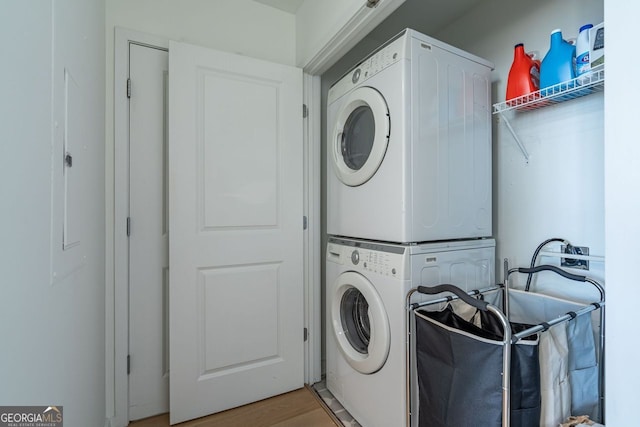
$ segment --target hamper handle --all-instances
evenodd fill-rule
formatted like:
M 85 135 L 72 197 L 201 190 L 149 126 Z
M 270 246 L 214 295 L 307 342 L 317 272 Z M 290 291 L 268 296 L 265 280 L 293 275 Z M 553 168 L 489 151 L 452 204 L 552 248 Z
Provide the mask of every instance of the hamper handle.
M 536 273 L 542 271 L 552 271 L 568 279 L 576 281 L 585 282 L 586 280 L 586 276 L 574 274 L 568 272 L 558 267 L 550 265 L 541 265 L 531 268 L 527 268 L 521 267 L 516 270 L 521 273 L 528 274 Z
M 458 287 L 450 284 L 443 284 L 431 287 L 423 286 L 418 286 L 416 290 L 420 293 L 432 295 L 438 294 L 444 292 L 451 292 L 457 296 L 466 303 L 482 311 L 487 311 L 487 306 L 489 305 L 486 301 L 477 299 L 470 296 L 468 294 Z

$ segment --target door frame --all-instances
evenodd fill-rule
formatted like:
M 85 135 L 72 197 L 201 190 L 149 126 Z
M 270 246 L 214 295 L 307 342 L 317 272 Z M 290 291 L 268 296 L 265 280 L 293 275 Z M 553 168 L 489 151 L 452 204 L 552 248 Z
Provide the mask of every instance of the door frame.
M 164 38 L 116 27 L 114 47 L 115 56 L 114 79 L 114 248 L 114 282 L 113 305 L 106 307 L 107 325 L 113 324 L 113 342 L 109 342 L 111 337 L 107 332 L 106 355 L 107 384 L 113 384 L 113 390 L 107 385 L 107 410 L 111 399 L 113 410 L 113 415 L 110 422 L 112 426 L 126 426 L 129 422 L 128 407 L 129 403 L 127 363 L 129 330 L 129 248 L 126 230 L 127 218 L 129 214 L 129 103 L 126 95 L 129 70 L 129 45 L 134 44 L 168 51 L 169 41 Z
M 112 306 L 107 297 L 106 318 L 107 329 L 113 324 L 112 334 L 107 333 L 106 351 L 107 411 L 112 413 L 109 422 L 111 426 L 126 426 L 129 421 L 128 407 L 129 403 L 127 364 L 129 323 L 128 315 L 129 305 L 129 250 L 126 224 L 129 213 L 129 103 L 126 95 L 129 64 L 129 45 L 135 44 L 169 51 L 169 39 L 122 28 L 115 27 L 114 106 L 114 289 Z M 304 179 L 303 212 L 307 219 L 307 228 L 304 234 L 304 326 L 308 332 L 308 338 L 304 344 L 304 382 L 311 384 L 321 380 L 321 343 L 320 226 L 320 108 L 314 108 L 303 123 L 304 139 Z M 320 102 L 320 77 L 303 74 L 303 101 L 305 105 L 314 105 Z

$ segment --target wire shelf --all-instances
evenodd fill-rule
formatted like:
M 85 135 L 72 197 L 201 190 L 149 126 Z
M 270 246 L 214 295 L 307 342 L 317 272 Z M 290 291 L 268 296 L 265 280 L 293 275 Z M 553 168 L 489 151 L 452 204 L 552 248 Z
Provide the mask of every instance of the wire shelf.
M 599 92 L 604 90 L 604 65 L 603 65 L 587 73 L 568 81 L 539 90 L 535 92 L 493 105 L 493 114 L 499 114 L 511 110 L 524 111 L 533 110 L 563 102 L 593 93 Z

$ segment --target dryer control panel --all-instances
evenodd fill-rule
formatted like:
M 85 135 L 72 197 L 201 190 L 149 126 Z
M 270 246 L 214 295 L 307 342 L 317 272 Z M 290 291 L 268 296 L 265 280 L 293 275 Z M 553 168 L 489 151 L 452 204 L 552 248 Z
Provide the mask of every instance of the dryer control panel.
M 328 103 L 330 103 L 355 87 L 361 85 L 368 79 L 405 57 L 405 38 L 398 38 L 383 46 L 358 64 L 348 72 L 330 88 L 328 96 Z
M 379 243 L 350 240 L 332 237 L 329 240 L 327 248 L 327 262 L 333 262 L 348 266 L 355 271 L 364 271 L 381 275 L 400 279 L 404 279 L 409 272 L 408 263 L 410 259 L 410 255 L 404 246 Z

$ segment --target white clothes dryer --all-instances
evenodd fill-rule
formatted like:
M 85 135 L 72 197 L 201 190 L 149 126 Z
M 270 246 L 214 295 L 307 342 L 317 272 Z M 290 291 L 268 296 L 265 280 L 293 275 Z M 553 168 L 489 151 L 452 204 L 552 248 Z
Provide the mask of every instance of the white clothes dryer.
M 393 242 L 416 242 L 492 236 L 491 135 L 490 73 L 494 65 L 487 61 L 412 30 L 405 30 L 362 61 L 329 89 L 327 107 L 327 234 Z
M 468 290 L 494 285 L 495 241 L 491 239 L 443 242 L 415 245 L 386 244 L 371 241 L 330 237 L 327 248 L 326 287 L 326 386 L 353 417 L 364 427 L 406 427 L 407 417 L 406 345 L 406 295 L 410 289 L 419 285 L 432 285 L 451 283 Z

